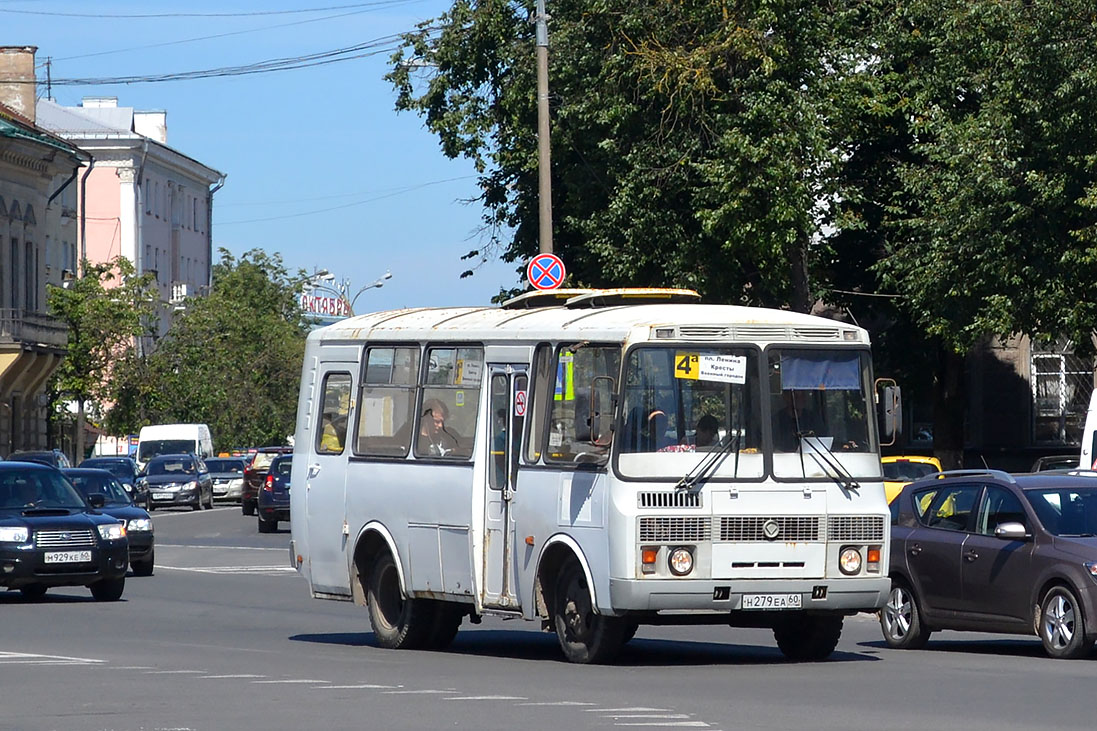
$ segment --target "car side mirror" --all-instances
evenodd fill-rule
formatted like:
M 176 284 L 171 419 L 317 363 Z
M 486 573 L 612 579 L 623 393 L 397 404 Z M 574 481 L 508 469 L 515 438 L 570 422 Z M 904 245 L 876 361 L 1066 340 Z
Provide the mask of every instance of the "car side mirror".
M 88 502 L 91 507 L 97 509 L 104 507 L 105 503 L 105 495 L 101 493 L 92 493 L 88 495 Z
M 995 529 L 994 536 L 999 539 L 1009 541 L 1016 541 L 1025 540 L 1028 536 L 1027 530 L 1023 524 L 1018 522 L 1006 522 L 998 525 Z

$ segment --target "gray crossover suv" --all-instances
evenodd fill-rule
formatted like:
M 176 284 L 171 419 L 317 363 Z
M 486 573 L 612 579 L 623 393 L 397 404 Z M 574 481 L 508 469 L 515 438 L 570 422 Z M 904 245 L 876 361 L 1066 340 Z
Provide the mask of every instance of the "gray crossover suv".
M 923 647 L 933 631 L 945 629 L 1038 635 L 1049 657 L 1076 658 L 1089 654 L 1097 637 L 1097 473 L 1010 475 L 996 470 L 947 472 L 910 483 L 892 503 L 891 576 L 893 583 L 889 598 L 880 615 L 885 642 L 894 649 Z

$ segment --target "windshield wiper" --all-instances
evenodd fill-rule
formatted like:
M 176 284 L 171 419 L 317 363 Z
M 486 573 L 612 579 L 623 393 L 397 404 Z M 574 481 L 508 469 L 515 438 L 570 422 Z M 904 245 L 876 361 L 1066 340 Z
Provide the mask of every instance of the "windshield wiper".
M 844 467 L 838 459 L 833 456 L 820 437 L 816 436 L 814 431 L 797 432 L 799 443 L 799 450 L 802 472 L 806 479 L 806 469 L 804 465 L 804 442 L 814 438 L 816 448 L 807 452 L 823 470 L 825 474 L 833 480 L 843 491 L 847 492 L 860 489 L 860 485 Z M 833 470 L 833 475 L 827 468 Z
M 717 449 L 707 454 L 688 472 L 683 476 L 675 486 L 676 490 L 692 490 L 712 475 L 719 467 L 731 452 L 734 447 L 738 455 L 737 446 L 740 438 L 738 434 L 733 435 L 729 434 L 726 442 L 720 442 Z

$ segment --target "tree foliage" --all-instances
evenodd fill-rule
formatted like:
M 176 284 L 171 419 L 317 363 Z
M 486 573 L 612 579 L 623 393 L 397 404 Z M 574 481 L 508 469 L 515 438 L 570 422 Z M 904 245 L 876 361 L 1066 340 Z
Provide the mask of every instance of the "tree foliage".
M 108 420 L 113 431 L 126 434 L 148 423 L 196 422 L 209 424 L 217 449 L 264 444 L 282 444 L 293 433 L 305 336 L 308 332 L 296 299 L 303 277 L 289 275 L 279 255 L 252 249 L 237 259 L 222 248 L 220 263 L 214 266 L 212 287 L 208 296 L 187 299 L 184 310 L 177 314 L 167 335 L 144 358 L 132 353 L 119 367 L 114 392 L 116 404 Z
M 711 0 L 643 0 L 639 2 L 555 0 L 551 4 L 550 90 L 552 105 L 552 173 L 555 251 L 567 261 L 576 283 L 599 286 L 674 285 L 694 287 L 712 301 L 808 307 L 812 298 L 808 274 L 825 226 L 833 222 L 837 175 L 848 145 L 840 100 L 856 69 L 864 36 L 854 31 L 863 20 L 857 5 L 815 0 L 728 3 Z M 457 0 L 446 14 L 406 36 L 388 77 L 398 92 L 396 108 L 420 113 L 448 156 L 470 158 L 480 172 L 485 223 L 492 236 L 486 253 L 499 253 L 507 261 L 521 262 L 538 251 L 535 62 L 531 3 Z

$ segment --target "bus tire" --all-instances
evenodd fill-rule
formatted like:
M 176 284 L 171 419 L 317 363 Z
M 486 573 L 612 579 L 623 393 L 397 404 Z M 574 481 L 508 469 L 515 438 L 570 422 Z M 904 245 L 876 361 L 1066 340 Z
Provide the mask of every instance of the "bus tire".
M 622 618 L 604 615 L 596 612 L 591 600 L 591 594 L 583 569 L 577 560 L 572 559 L 563 565 L 557 578 L 553 599 L 553 622 L 559 643 L 566 659 L 570 662 L 582 664 L 604 664 L 612 661 L 624 645 L 627 632 L 626 621 Z
M 780 619 L 774 627 L 774 635 L 779 648 L 786 658 L 795 661 L 820 661 L 830 656 L 836 647 L 841 635 L 843 620 L 842 615 L 813 615 L 795 614 Z
M 367 600 L 370 622 L 379 646 L 390 649 L 416 649 L 425 647 L 431 638 L 435 615 L 431 601 L 406 598 L 400 588 L 399 574 L 395 561 L 388 552 L 383 552 L 374 562 L 367 581 Z

